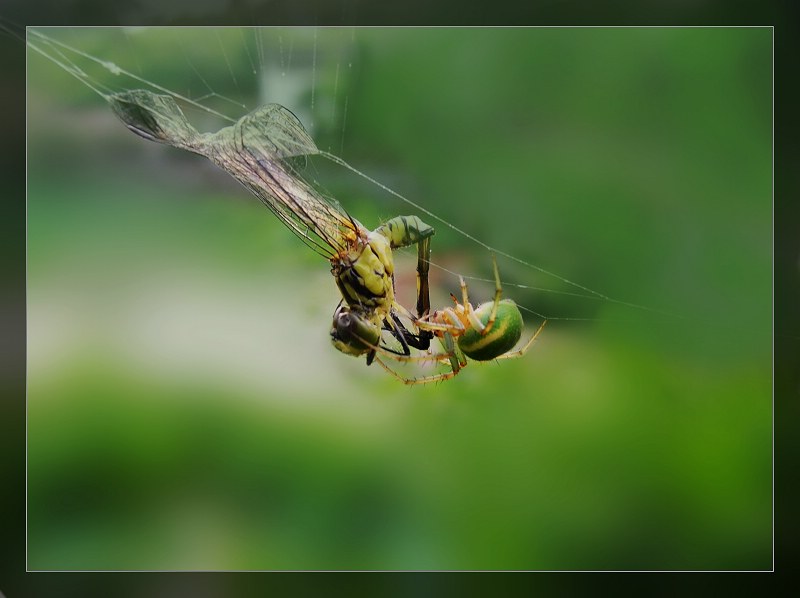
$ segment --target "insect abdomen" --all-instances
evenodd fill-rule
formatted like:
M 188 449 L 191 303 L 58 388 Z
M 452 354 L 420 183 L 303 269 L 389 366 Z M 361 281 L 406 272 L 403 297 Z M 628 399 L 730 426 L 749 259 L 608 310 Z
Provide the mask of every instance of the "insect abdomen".
M 522 334 L 523 322 L 521 314 L 513 300 L 507 299 L 499 302 L 495 321 L 491 329 L 483 336 L 480 331 L 470 327 L 458 340 L 458 346 L 465 355 L 476 361 L 489 361 L 510 351 L 518 342 Z M 488 322 L 493 306 L 492 301 L 481 305 L 475 310 L 475 314 L 484 325 Z
M 384 236 L 390 243 L 391 248 L 396 248 L 410 246 L 434 234 L 434 228 L 422 222 L 417 216 L 399 216 L 386 221 L 374 231 Z

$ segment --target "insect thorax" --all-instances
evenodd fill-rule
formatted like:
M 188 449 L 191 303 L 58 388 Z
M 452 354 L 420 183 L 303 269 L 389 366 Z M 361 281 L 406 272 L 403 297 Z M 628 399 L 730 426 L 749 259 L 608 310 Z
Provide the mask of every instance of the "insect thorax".
M 393 261 L 389 242 L 383 235 L 372 232 L 364 239 L 359 239 L 355 247 L 341 254 L 332 260 L 332 273 L 346 303 L 351 306 L 365 308 L 376 313 L 380 319 L 389 313 L 394 300 L 393 275 Z

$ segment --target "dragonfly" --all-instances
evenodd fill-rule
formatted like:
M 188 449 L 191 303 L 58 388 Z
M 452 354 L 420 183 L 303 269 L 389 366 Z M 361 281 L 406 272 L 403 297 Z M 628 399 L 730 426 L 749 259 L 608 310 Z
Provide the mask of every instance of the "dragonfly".
M 173 97 L 139 89 L 112 94 L 106 97 L 113 111 L 132 132 L 144 138 L 203 156 L 227 172 L 261 201 L 290 230 L 314 251 L 329 260 L 332 274 L 343 297 L 334 314 L 331 336 L 334 347 L 348 355 L 365 356 L 369 366 L 378 353 L 410 357 L 411 349 L 427 350 L 435 333 L 428 330 L 411 330 L 402 321 L 414 322 L 430 311 L 428 274 L 429 268 L 430 240 L 435 230 L 415 216 L 397 216 L 370 231 L 348 213 L 335 199 L 324 196 L 303 180 L 298 171 L 307 156 L 319 153 L 318 148 L 297 117 L 281 104 L 268 104 L 248 113 L 233 124 L 213 133 L 200 133 L 191 125 Z M 395 298 L 393 249 L 414 245 L 418 246 L 416 315 L 406 309 Z M 384 329 L 395 338 L 400 348 L 391 347 L 381 339 Z
M 165 95 L 139 89 L 107 94 L 90 82 L 89 77 L 57 48 L 55 56 L 26 39 L 28 46 L 65 70 L 102 97 L 130 130 L 146 139 L 202 155 L 226 171 L 252 193 L 310 248 L 327 259 L 342 297 L 334 313 L 330 335 L 333 346 L 347 355 L 366 356 L 367 366 L 376 361 L 398 379 L 410 384 L 442 381 L 456 376 L 470 360 L 483 361 L 523 356 L 541 332 L 546 320 L 521 350 L 511 351 L 520 339 L 523 323 L 519 308 L 510 300 L 501 300 L 502 289 L 494 255 L 496 290 L 494 301 L 472 308 L 464 278 L 460 277 L 462 302 L 453 297 L 456 306 L 431 311 L 429 291 L 430 242 L 434 229 L 415 216 L 397 216 L 371 231 L 348 214 L 335 199 L 320 194 L 298 174 L 308 155 L 319 154 L 343 165 L 490 250 L 491 248 L 427 210 L 402 197 L 331 154 L 320 151 L 297 117 L 290 110 L 278 104 L 264 105 L 215 133 L 200 133 L 189 123 L 174 98 L 200 105 L 157 86 Z M 418 245 L 416 315 L 404 307 L 395 299 L 393 249 Z M 377 357 L 378 353 L 401 362 L 433 362 L 448 365 L 449 371 L 420 378 L 404 378 Z M 117 74 L 121 69 L 32 30 L 36 39 L 82 55 Z M 432 338 L 437 337 L 445 350 L 436 354 L 429 349 Z M 383 338 L 387 330 L 397 343 L 391 346 Z M 424 354 L 411 356 L 411 348 Z

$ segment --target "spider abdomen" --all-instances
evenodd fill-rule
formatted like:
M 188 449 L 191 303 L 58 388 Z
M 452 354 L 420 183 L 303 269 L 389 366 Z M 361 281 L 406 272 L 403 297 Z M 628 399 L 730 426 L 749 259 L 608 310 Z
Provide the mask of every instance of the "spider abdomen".
M 521 337 L 523 326 L 522 316 L 514 301 L 506 298 L 498 303 L 495 321 L 490 330 L 484 334 L 470 326 L 458 340 L 458 346 L 467 357 L 477 361 L 488 361 L 496 358 L 510 351 L 518 342 Z M 486 325 L 492 312 L 493 301 L 479 305 L 475 310 L 475 314 L 482 323 Z

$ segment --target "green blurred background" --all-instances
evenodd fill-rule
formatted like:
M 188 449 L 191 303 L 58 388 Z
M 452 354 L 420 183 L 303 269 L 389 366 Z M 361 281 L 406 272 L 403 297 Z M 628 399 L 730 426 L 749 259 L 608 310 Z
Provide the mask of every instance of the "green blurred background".
M 307 125 L 318 144 L 489 244 L 607 296 L 649 308 L 514 287 L 519 285 L 574 292 L 564 281 L 504 259 L 499 264 L 508 296 L 551 321 L 525 359 L 471 366 L 447 384 L 409 387 L 330 348 L 328 332 L 337 294 L 328 266 L 225 174 L 198 157 L 146 142 L 126 131 L 99 97 L 47 59 L 28 51 L 28 566 L 32 569 L 769 569 L 772 563 L 772 98 L 771 29 L 65 29 L 40 31 L 178 93 L 198 99 L 233 118 L 269 101 L 285 104 Z M 306 172 L 366 226 L 414 209 L 341 168 L 314 158 Z M 491 276 L 489 252 L 439 224 L 432 259 L 450 270 L 479 277 Z M 143 85 L 80 59 L 78 64 L 93 80 L 118 91 Z M 436 306 L 458 289 L 457 277 L 435 268 L 432 275 Z M 413 304 L 413 251 L 400 256 L 400 297 Z M 189 108 L 189 118 L 206 131 L 227 123 Z M 474 282 L 470 287 L 475 300 L 488 300 L 492 288 Z M 529 335 L 542 318 L 526 311 Z

